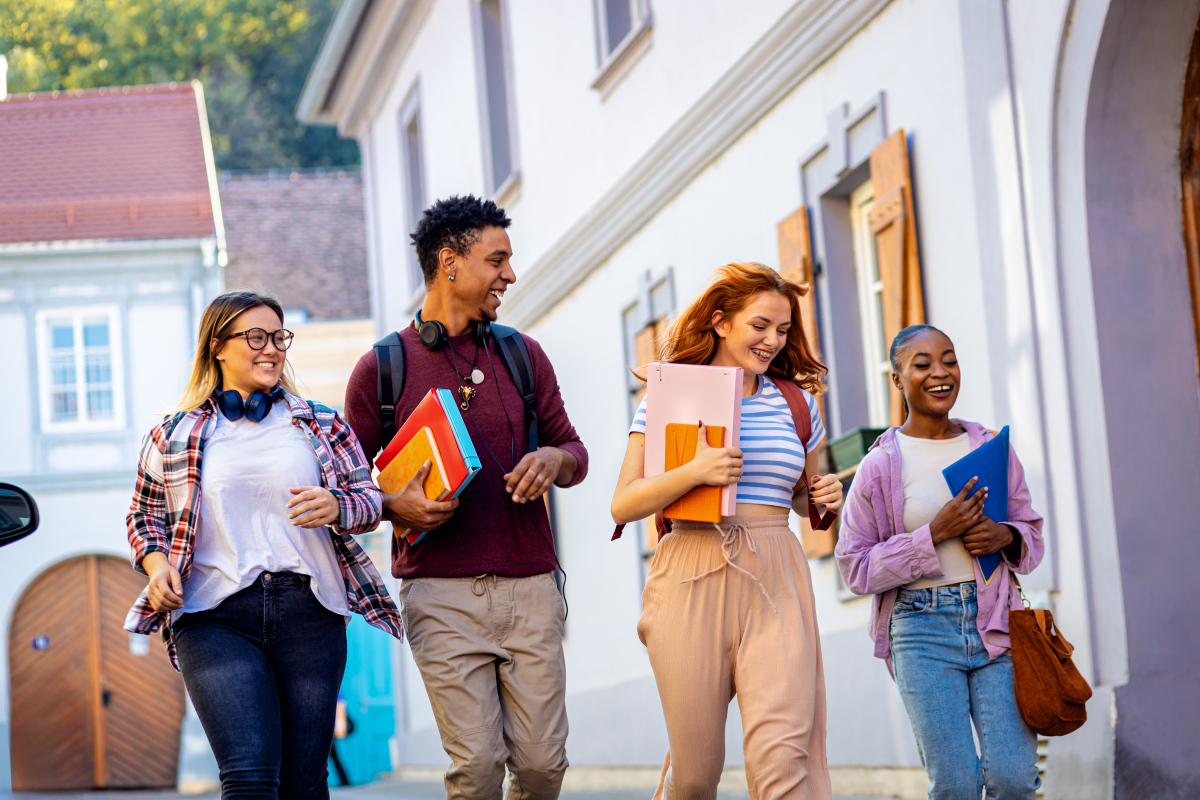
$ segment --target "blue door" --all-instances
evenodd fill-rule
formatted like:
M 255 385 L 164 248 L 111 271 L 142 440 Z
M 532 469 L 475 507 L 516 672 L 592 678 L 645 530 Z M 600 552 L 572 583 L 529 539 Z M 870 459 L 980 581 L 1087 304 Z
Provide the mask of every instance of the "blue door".
M 369 625 L 360 615 L 354 614 L 347 630 L 347 666 L 341 686 L 341 697 L 345 701 L 347 713 L 353 724 L 353 732 L 343 739 L 335 741 L 335 747 L 348 776 L 353 784 L 367 783 L 391 769 L 389 741 L 394 734 L 394 715 L 392 689 L 391 637 Z M 330 764 L 330 785 L 337 785 L 337 774 Z

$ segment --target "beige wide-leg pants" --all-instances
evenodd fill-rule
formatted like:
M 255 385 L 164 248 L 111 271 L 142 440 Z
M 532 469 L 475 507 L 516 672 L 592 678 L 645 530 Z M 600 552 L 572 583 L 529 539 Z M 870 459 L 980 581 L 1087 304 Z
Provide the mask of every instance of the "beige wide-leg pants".
M 719 529 L 711 524 L 675 521 L 674 531 L 659 542 L 643 597 L 643 612 L 637 631 L 649 654 L 666 719 L 669 747 L 655 800 L 713 800 L 725 758 L 724 737 L 728 706 L 736 693 L 742 716 L 746 771 L 753 800 L 829 800 L 832 794 L 826 755 L 826 705 L 821 651 L 809 566 L 796 535 L 789 530 L 787 515 L 725 518 Z
M 402 617 L 415 662 L 420 671 L 435 714 L 444 749 L 453 761 L 444 779 L 448 800 L 500 800 L 506 765 L 512 776 L 507 800 L 552 800 L 557 799 L 568 763 L 565 751 L 568 726 L 565 704 L 565 666 L 562 642 L 565 608 L 551 572 L 529 577 L 513 578 L 486 575 L 475 578 L 421 578 L 404 580 L 400 590 Z

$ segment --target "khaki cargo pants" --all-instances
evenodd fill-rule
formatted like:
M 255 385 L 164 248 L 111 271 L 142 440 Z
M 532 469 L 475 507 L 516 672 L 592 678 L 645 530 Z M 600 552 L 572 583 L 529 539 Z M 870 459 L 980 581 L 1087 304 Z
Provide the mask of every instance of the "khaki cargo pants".
M 506 764 L 512 776 L 508 800 L 557 799 L 567 764 L 565 749 L 568 727 L 565 705 L 565 666 L 562 645 L 564 606 L 551 572 L 530 577 L 422 578 L 404 580 L 399 593 L 405 630 L 434 710 L 444 749 L 453 761 L 444 778 L 448 800 L 500 800 Z

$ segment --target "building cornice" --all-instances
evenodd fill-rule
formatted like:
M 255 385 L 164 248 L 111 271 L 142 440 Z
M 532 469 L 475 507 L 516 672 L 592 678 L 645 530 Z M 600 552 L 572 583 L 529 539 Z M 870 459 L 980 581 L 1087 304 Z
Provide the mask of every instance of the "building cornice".
M 788 94 L 876 16 L 891 0 L 799 0 L 619 181 L 522 275 L 521 285 L 508 290 L 502 322 L 527 329 L 578 286 L 658 212 Z
M 333 28 L 327 38 L 331 51 L 319 55 L 310 74 L 296 114 L 303 122 L 336 125 L 340 134 L 352 138 L 359 138 L 366 123 L 370 120 L 390 88 L 394 76 L 430 6 L 430 0 L 393 0 L 389 2 L 372 2 L 368 0 L 344 0 L 335 19 L 336 24 L 345 10 L 347 16 L 339 24 L 352 28 L 351 32 L 338 34 L 341 49 L 335 52 Z M 351 17 L 351 7 L 358 9 Z

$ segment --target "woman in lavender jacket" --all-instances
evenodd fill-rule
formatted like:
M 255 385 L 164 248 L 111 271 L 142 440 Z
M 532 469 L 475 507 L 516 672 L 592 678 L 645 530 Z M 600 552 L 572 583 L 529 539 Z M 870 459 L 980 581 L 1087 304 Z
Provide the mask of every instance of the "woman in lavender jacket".
M 1010 450 L 1008 518 L 1002 523 L 983 516 L 983 501 L 989 489 L 969 484 L 952 497 L 940 471 L 993 437 L 982 425 L 949 417 L 960 388 L 960 371 L 951 339 L 932 326 L 920 325 L 902 329 L 891 346 L 892 380 L 904 396 L 908 420 L 881 435 L 860 464 L 846 501 L 836 556 L 845 583 L 854 593 L 875 595 L 870 629 L 876 656 L 886 660 L 903 698 L 930 782 L 929 798 L 979 798 L 986 785 L 988 799 L 1033 798 L 1039 785 L 1035 733 L 1024 724 L 1016 707 L 1008 630 L 1008 609 L 1020 607 L 1020 594 L 1012 573 L 1029 574 L 1043 558 L 1042 519 L 1032 508 L 1021 462 Z M 986 584 L 974 556 L 1001 552 L 1001 564 Z M 973 721 L 982 753 L 977 755 L 971 728 Z

